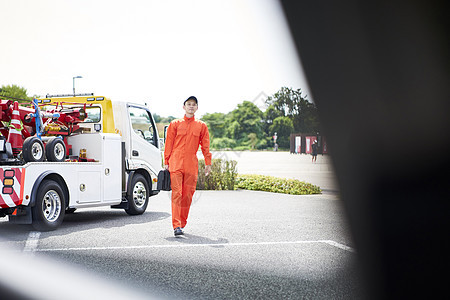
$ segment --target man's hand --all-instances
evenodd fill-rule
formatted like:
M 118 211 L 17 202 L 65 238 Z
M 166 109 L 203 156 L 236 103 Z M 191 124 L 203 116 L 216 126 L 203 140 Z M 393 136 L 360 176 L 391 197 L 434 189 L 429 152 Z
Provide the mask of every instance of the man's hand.
M 205 168 L 205 176 L 208 176 L 210 174 L 211 170 L 211 165 L 206 165 Z

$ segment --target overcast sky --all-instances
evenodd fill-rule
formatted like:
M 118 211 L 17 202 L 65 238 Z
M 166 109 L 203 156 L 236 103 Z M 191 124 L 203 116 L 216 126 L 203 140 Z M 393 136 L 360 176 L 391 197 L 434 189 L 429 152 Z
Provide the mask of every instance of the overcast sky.
M 83 76 L 75 81 L 76 93 L 91 92 L 117 100 L 148 103 L 153 112 L 162 116 L 183 116 L 182 103 L 190 94 L 199 98 L 198 116 L 208 113 L 232 111 L 243 100 L 254 101 L 260 108 L 265 95 L 271 95 L 284 86 L 300 89 L 312 99 L 305 80 L 279 3 L 274 0 L 132 0 L 121 1 L 100 0 L 0 0 L 1 21 L 0 30 L 0 85 L 16 84 L 27 89 L 29 95 L 66 94 L 73 92 L 73 76 Z

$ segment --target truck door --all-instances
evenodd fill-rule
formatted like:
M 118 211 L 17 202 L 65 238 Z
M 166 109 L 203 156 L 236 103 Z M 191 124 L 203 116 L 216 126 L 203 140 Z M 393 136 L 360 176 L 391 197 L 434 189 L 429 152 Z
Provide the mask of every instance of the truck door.
M 131 140 L 131 157 L 134 165 L 139 164 L 144 164 L 150 167 L 156 175 L 162 166 L 162 159 L 158 135 L 154 121 L 150 113 L 146 108 L 137 106 L 129 105 L 128 107 L 128 111 L 132 129 L 130 134 Z

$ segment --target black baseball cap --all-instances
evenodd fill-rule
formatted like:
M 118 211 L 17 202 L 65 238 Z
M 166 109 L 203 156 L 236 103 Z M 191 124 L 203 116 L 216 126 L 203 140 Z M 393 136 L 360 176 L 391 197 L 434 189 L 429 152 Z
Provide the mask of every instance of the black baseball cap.
M 198 103 L 198 101 L 196 97 L 195 96 L 191 96 L 185 100 L 183 104 L 184 106 L 186 102 L 190 100 L 194 100 L 196 103 L 197 105 Z

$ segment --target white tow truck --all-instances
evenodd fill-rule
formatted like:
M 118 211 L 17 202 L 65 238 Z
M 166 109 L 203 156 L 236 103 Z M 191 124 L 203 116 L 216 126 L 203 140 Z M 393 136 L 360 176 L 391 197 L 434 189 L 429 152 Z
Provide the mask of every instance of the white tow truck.
M 22 151 L 17 154 L 17 158 L 11 158 L 11 147 L 4 137 L 0 141 L 0 158 L 7 157 L 0 162 L 0 217 L 8 217 L 10 222 L 18 224 L 32 224 L 36 230 L 47 231 L 56 229 L 62 222 L 66 213 L 71 213 L 77 209 L 104 206 L 124 209 L 130 216 L 145 213 L 150 196 L 157 194 L 157 176 L 162 167 L 162 155 L 157 128 L 151 113 L 145 105 L 122 102 L 113 102 L 106 97 L 93 95 L 77 96 L 60 95 L 46 97 L 37 101 L 40 105 L 56 105 L 58 113 L 82 111 L 84 116 L 82 121 L 78 123 L 75 131 L 62 137 L 57 136 L 58 129 L 62 133 L 65 125 L 54 121 L 61 115 L 53 116 L 53 122 L 49 125 L 42 124 L 44 135 L 40 140 L 34 135 L 25 139 Z M 27 124 L 26 114 L 20 110 L 20 115 L 23 131 Z M 42 117 L 35 114 L 36 119 Z

